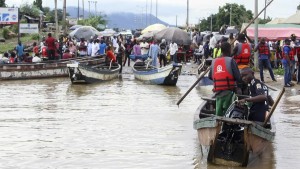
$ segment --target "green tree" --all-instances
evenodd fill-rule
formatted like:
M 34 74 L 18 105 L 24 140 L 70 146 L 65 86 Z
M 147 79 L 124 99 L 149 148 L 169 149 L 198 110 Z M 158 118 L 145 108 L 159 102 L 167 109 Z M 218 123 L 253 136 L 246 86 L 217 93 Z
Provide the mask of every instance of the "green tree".
M 249 21 L 253 18 L 253 14 L 251 10 L 246 10 L 246 9 L 243 5 L 239 5 L 235 3 L 231 4 L 227 3 L 223 6 L 218 8 L 220 9 L 219 10 L 217 14 L 213 14 L 205 19 L 201 20 L 200 27 L 200 28 L 202 31 L 206 30 L 210 30 L 211 18 L 212 16 L 212 30 L 215 31 L 219 31 L 222 25 L 230 25 L 230 10 L 231 12 L 231 26 L 236 26 L 239 28 L 241 28 L 242 24 Z M 199 26 L 200 25 L 196 26 L 199 27 Z
M 105 25 L 107 21 L 104 18 L 104 16 L 96 15 L 98 16 L 91 16 L 87 19 L 79 20 L 78 23 L 79 24 L 81 25 L 92 26 L 97 29 L 99 30 L 101 28 L 98 28 L 98 25 Z
M 33 2 L 33 6 L 34 5 L 40 9 L 41 10 L 43 10 L 42 4 L 42 0 L 36 0 Z
M 50 22 L 55 23 L 55 10 L 53 10 L 51 11 L 47 13 L 46 14 L 46 18 L 44 19 Z M 61 9 L 57 9 L 57 11 L 58 21 L 62 21 L 63 19 L 63 10 Z M 69 14 L 66 15 L 69 16 Z
M 300 3 L 297 7 L 297 10 L 300 10 Z
M 28 15 L 32 17 L 37 17 L 35 18 L 39 17 L 39 13 L 40 14 L 39 8 L 34 5 L 29 5 L 28 3 L 24 3 L 26 4 L 21 5 L 20 11 L 22 15 Z
M 268 15 L 268 18 L 264 19 L 259 18 L 259 24 L 265 24 L 271 21 L 272 20 Z
M 0 7 L 6 7 L 5 0 L 0 0 Z

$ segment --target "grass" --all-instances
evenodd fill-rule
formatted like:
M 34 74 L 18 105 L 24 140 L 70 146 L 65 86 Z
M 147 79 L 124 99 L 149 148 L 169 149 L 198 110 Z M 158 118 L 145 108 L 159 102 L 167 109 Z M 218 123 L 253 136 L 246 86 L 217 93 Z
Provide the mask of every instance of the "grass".
M 280 68 L 276 69 L 273 69 L 274 74 L 277 75 L 284 75 L 284 69 Z
M 0 42 L 0 53 L 3 53 L 14 49 L 16 46 L 18 42 L 18 38 L 11 38 L 13 39 L 9 39 L 4 42 Z M 25 45 L 31 43 L 35 42 L 34 41 L 34 39 L 33 41 L 30 35 L 28 36 L 28 35 L 20 38 L 20 39 L 23 45 L 24 43 Z

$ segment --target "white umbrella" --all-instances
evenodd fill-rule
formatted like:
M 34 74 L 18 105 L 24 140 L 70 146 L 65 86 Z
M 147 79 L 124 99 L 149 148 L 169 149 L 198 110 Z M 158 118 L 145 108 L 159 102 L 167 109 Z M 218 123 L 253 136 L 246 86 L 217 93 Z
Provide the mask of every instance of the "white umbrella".
M 147 27 L 143 30 L 142 31 L 141 33 L 144 34 L 148 32 L 156 31 L 160 31 L 166 28 L 166 26 L 162 24 L 154 24 L 152 25 L 151 25 Z

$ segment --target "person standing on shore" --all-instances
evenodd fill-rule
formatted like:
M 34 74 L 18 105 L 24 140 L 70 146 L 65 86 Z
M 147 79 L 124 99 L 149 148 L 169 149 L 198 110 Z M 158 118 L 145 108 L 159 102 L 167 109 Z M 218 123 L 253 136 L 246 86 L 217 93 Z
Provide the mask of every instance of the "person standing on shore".
M 277 81 L 274 76 L 273 69 L 272 71 L 270 60 L 270 54 L 271 56 L 270 50 L 268 45 L 265 41 L 265 38 L 262 38 L 260 42 L 256 47 L 254 51 L 256 52 L 257 50 L 259 53 L 259 60 L 260 78 L 261 80 L 264 84 L 264 78 L 263 71 L 264 67 L 267 67 L 269 71 L 271 77 L 273 81 Z
M 166 56 L 168 50 L 167 49 L 167 45 L 165 39 L 162 39 L 162 40 L 159 46 L 159 63 L 161 68 L 162 66 L 162 60 L 163 62 L 163 66 L 166 66 L 167 61 Z
M 178 47 L 176 43 L 172 41 L 169 46 L 169 50 L 171 58 L 171 59 L 173 62 L 174 63 L 178 63 L 177 56 L 177 54 L 176 54 L 178 50 Z
M 289 39 L 285 39 L 285 45 L 283 46 L 282 63 L 284 70 L 284 87 L 290 87 L 294 85 L 291 82 L 291 65 L 290 67 L 291 63 L 290 58 L 293 57 L 293 53 L 291 48 L 290 45 L 290 41 Z
M 56 47 L 55 42 L 57 41 L 53 38 L 51 33 L 48 33 L 48 37 L 45 41 L 46 47 L 47 45 L 47 49 L 48 59 L 50 60 L 54 60 L 55 58 L 55 53 Z
M 20 42 L 22 41 L 19 41 L 17 46 L 16 47 L 18 62 L 22 62 L 24 58 L 24 45 Z

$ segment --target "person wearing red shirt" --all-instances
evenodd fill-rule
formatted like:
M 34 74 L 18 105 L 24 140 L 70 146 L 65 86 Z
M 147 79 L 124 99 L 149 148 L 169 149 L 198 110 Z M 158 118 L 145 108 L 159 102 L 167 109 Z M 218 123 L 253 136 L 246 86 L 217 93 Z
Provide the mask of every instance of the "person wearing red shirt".
M 48 47 L 47 52 L 49 60 L 54 60 L 55 58 L 55 53 L 56 47 L 55 42 L 57 41 L 53 38 L 51 33 L 48 33 L 48 37 L 45 41 L 46 46 Z
M 39 47 L 38 47 L 36 42 L 34 42 L 33 45 L 33 50 L 34 56 L 38 56 L 39 54 Z
M 113 52 L 110 45 L 109 47 L 108 45 L 106 54 L 109 60 L 109 63 L 112 59 L 113 62 L 116 62 L 116 57 Z

